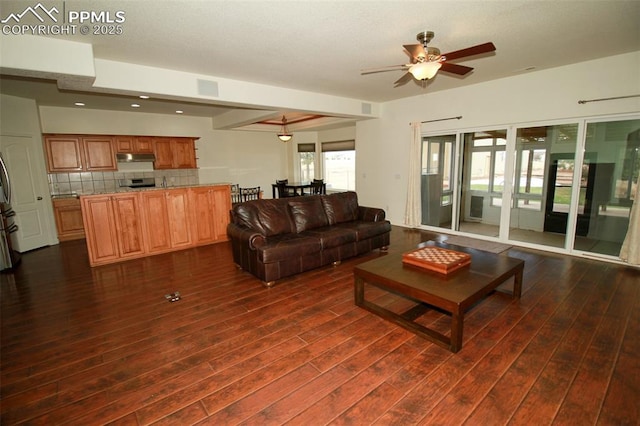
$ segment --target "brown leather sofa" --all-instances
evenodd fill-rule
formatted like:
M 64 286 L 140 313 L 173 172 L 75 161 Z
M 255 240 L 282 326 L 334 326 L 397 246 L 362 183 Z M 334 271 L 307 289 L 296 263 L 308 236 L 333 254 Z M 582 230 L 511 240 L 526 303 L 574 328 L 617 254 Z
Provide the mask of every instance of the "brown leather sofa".
M 276 280 L 318 267 L 339 262 L 344 259 L 368 252 L 378 248 L 385 250 L 390 243 L 391 223 L 385 219 L 384 209 L 359 206 L 356 192 L 343 192 L 334 194 L 248 201 L 234 206 L 231 211 L 231 221 L 226 230 L 232 244 L 234 262 L 241 268 L 261 279 L 265 285 L 272 286 Z

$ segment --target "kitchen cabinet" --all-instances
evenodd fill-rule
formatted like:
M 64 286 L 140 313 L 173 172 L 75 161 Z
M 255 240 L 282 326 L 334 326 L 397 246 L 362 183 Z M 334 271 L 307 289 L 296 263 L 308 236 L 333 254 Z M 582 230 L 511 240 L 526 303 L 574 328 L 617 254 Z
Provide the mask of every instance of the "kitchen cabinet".
M 190 138 L 171 139 L 173 158 L 173 164 L 174 168 L 196 168 L 195 141 Z
M 157 191 L 147 191 L 142 193 L 143 209 L 146 220 L 146 230 L 148 241 L 148 249 L 150 253 L 166 251 L 192 246 L 191 233 L 189 226 L 189 209 L 188 190 L 184 188 L 176 189 Z
M 117 153 L 153 153 L 153 138 L 146 136 L 115 136 L 115 144 Z
M 86 238 L 85 235 L 80 202 L 79 198 L 61 198 L 61 199 L 52 199 L 54 214 L 59 241 L 66 241 Z
M 198 138 L 188 137 L 164 137 L 120 135 L 116 136 L 104 135 L 82 135 L 44 134 L 44 146 L 48 173 L 92 171 L 117 171 L 116 153 L 155 154 L 154 169 L 192 169 L 197 168 L 195 141 Z
M 85 196 L 81 199 L 82 213 L 86 236 L 90 264 L 93 266 L 134 257 L 140 257 L 147 252 L 144 238 L 142 222 L 144 218 L 140 211 L 140 202 L 139 193 L 118 194 Z
M 117 233 L 117 237 L 119 257 L 123 259 L 130 257 L 138 257 L 146 253 L 145 243 L 143 233 L 143 218 L 140 208 L 140 198 L 138 193 L 112 195 L 111 199 Z
M 76 172 L 84 170 L 83 157 L 83 147 L 79 136 L 53 135 L 46 135 L 44 141 L 45 153 L 48 172 L 52 173 L 57 172 Z
M 172 189 L 166 191 L 168 216 L 170 225 L 170 239 L 172 248 L 180 248 L 192 246 L 190 223 L 190 206 L 187 187 L 180 189 Z
M 85 165 L 84 170 L 89 171 L 113 171 L 117 170 L 117 165 L 115 157 L 115 153 L 113 143 L 113 138 L 109 136 L 83 136 L 81 139 L 83 146 Z
M 82 213 L 86 236 L 87 246 L 89 257 L 89 261 L 92 266 L 116 261 L 120 258 L 118 249 L 117 232 L 113 210 L 112 197 L 107 195 L 81 197 Z
M 170 228 L 167 208 L 166 205 L 166 191 L 161 191 L 147 191 L 141 193 L 142 207 L 142 211 L 145 218 L 145 231 L 147 238 L 147 247 L 149 253 L 157 253 L 171 250 L 171 243 L 169 230 Z
M 113 171 L 117 170 L 113 140 L 112 136 L 55 135 L 45 135 L 44 142 L 47 165 L 47 169 L 49 173 L 64 172 L 93 171 Z
M 154 138 L 153 143 L 155 159 L 154 164 L 154 169 L 169 169 L 173 168 L 173 157 L 170 138 Z
M 154 152 L 155 156 L 154 169 L 168 169 L 197 168 L 195 152 L 195 143 L 193 138 L 170 138 L 158 137 L 154 139 Z
M 190 194 L 192 209 L 192 219 L 191 217 L 193 241 L 195 245 L 199 245 L 206 244 L 227 239 L 226 228 L 229 222 L 230 198 L 229 186 L 208 186 L 206 187 L 195 187 L 190 189 Z
M 227 240 L 226 228 L 229 221 L 230 199 L 230 185 L 202 186 L 165 189 L 156 189 L 134 192 L 82 196 L 80 201 L 90 263 L 93 266 L 182 249 Z

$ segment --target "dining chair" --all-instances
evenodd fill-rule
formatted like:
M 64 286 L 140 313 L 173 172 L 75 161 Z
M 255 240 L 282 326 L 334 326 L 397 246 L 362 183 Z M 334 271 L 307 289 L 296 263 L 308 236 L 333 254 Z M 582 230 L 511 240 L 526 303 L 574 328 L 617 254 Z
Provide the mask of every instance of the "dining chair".
M 326 188 L 324 183 L 323 180 L 318 180 L 314 179 L 311 183 L 311 187 L 310 190 L 312 195 L 319 194 L 325 194 L 326 192 L 325 188 Z
M 276 183 L 278 191 L 278 198 L 291 197 L 296 195 L 293 189 L 285 187 L 288 183 L 288 179 L 283 179 L 281 180 L 276 180 Z
M 260 187 L 258 186 L 259 187 L 244 188 L 240 188 L 240 192 L 242 201 L 255 200 L 260 199 Z
M 239 184 L 232 184 L 230 185 L 231 193 L 232 205 L 238 204 L 238 203 L 242 202 L 242 201 Z
M 277 182 L 277 192 L 278 198 L 283 198 L 292 196 L 285 183 L 279 182 Z

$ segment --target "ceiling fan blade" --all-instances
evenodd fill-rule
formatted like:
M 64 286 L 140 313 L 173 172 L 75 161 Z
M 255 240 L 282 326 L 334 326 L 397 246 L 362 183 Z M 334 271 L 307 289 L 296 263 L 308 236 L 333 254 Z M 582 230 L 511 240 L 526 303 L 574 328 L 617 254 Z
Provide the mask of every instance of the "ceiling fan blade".
M 444 62 L 439 70 L 459 75 L 465 75 L 473 70 L 473 68 L 471 67 L 455 64 Z
M 495 51 L 496 49 L 492 42 L 482 44 L 478 45 L 464 49 L 447 53 L 443 55 L 447 61 L 480 54 Z
M 408 52 L 411 58 L 411 63 L 416 63 L 417 59 L 416 58 L 420 56 L 424 57 L 428 57 L 425 51 L 423 46 L 420 44 L 414 44 L 412 45 L 403 45 L 404 49 Z
M 409 81 L 413 79 L 413 77 L 411 73 L 408 72 L 401 77 L 401 78 L 394 82 L 394 87 L 397 87 L 405 84 Z
M 395 65 L 391 66 L 372 69 L 369 69 L 361 70 L 361 75 L 363 75 L 382 72 L 392 71 L 405 69 L 407 66 L 403 64 L 401 65 Z

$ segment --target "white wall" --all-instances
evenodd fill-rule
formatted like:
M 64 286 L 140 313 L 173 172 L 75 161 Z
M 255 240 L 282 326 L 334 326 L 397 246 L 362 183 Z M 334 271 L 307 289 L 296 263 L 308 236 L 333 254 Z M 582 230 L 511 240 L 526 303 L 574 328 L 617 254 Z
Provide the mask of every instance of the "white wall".
M 422 133 L 445 132 L 518 124 L 603 115 L 640 112 L 640 97 L 578 105 L 579 100 L 604 98 L 640 94 L 640 51 L 542 71 L 534 72 L 456 89 L 432 93 L 385 103 L 380 107 L 380 118 L 358 122 L 356 126 L 357 160 L 357 177 L 356 184 L 360 203 L 385 208 L 389 220 L 398 225 L 403 225 L 406 200 L 407 176 L 409 157 L 410 122 L 463 116 L 462 120 L 453 120 L 422 124 Z M 439 74 L 436 78 L 451 78 Z
M 354 140 L 356 137 L 356 129 L 355 125 L 350 126 L 336 129 L 318 131 L 318 141 L 321 142 L 342 141 L 345 140 Z
M 225 131 L 213 130 L 211 118 L 132 112 L 123 112 L 41 106 L 40 111 L 43 133 L 69 133 L 114 134 L 169 136 L 189 136 L 201 138 L 196 142 L 200 183 L 215 183 L 224 182 L 237 183 L 244 187 L 260 186 L 264 191 L 265 197 L 271 197 L 271 183 L 289 173 L 290 155 L 290 144 L 282 144 L 273 132 Z M 297 134 L 295 139 L 302 139 L 301 134 Z

